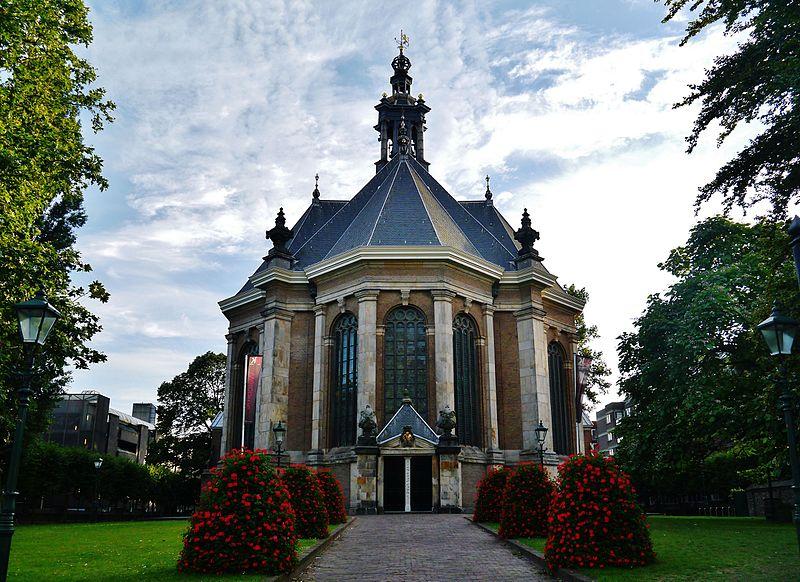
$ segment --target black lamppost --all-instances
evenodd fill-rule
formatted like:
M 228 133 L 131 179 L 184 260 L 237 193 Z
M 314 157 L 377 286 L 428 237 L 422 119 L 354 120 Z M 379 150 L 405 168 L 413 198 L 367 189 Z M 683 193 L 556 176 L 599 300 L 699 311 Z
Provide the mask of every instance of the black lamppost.
M 791 354 L 794 341 L 800 323 L 781 314 L 776 303 L 769 318 L 756 326 L 763 335 L 771 354 L 779 357 L 781 373 L 778 382 L 781 394 L 779 398 L 787 429 L 790 463 L 793 483 L 792 488 L 795 500 L 793 518 L 796 530 L 799 549 L 800 547 L 800 463 L 797 452 L 797 445 L 793 412 L 793 397 L 789 389 L 787 368 L 785 357 Z
M 280 467 L 281 465 L 281 459 L 283 452 L 283 444 L 286 432 L 286 428 L 283 421 L 279 421 L 272 429 L 274 434 L 275 442 L 274 449 L 276 453 L 277 457 L 277 466 Z
M 12 446 L 7 467 L 6 484 L 3 493 L 2 511 L 0 515 L 0 582 L 5 582 L 7 578 L 12 536 L 14 532 L 14 517 L 17 493 L 16 489 L 22 450 L 24 430 L 26 421 L 36 352 L 45 342 L 56 320 L 60 317 L 60 313 L 45 300 L 44 294 L 40 291 L 33 299 L 13 306 L 18 319 L 21 341 L 23 342 L 24 370 L 20 375 L 22 380 L 18 393 L 18 406 L 19 412 Z
M 99 474 L 103 463 L 103 459 L 104 458 L 100 457 L 94 461 L 95 472 L 94 501 L 94 518 L 97 522 L 100 507 L 99 490 Z
M 546 449 L 544 445 L 548 429 L 544 426 L 542 421 L 539 419 L 539 424 L 535 430 L 537 440 L 539 445 L 539 449 L 540 463 L 543 469 L 544 465 L 544 453 Z

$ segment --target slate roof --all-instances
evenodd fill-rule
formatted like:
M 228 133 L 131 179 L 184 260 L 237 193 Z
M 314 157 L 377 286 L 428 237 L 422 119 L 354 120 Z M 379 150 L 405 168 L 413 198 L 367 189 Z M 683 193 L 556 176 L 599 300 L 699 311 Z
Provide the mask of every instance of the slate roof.
M 413 407 L 410 403 L 404 402 L 395 414 L 377 436 L 376 439 L 378 444 L 382 444 L 398 436 L 402 433 L 405 426 L 410 426 L 414 435 L 435 445 L 439 443 L 439 437 Z
M 396 155 L 349 201 L 320 200 L 308 208 L 293 229 L 294 235 L 286 246 L 295 258 L 293 270 L 301 271 L 313 264 L 359 247 L 372 246 L 449 246 L 476 256 L 507 270 L 516 270 L 515 258 L 519 247 L 513 237 L 514 231 L 494 206 L 482 201 L 458 202 L 438 183 L 422 165 L 411 156 Z M 249 290 L 253 286 L 248 282 L 239 292 Z M 256 274 L 267 267 L 263 262 Z

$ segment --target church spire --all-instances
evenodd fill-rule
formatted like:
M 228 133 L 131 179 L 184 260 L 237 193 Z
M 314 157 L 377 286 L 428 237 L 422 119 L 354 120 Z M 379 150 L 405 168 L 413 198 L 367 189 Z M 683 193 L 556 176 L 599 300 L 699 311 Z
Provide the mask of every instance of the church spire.
M 416 99 L 411 93 L 412 78 L 408 73 L 412 63 L 404 51 L 409 47 L 409 37 L 401 30 L 400 37 L 395 39 L 399 53 L 392 61 L 393 75 L 389 78 L 392 89 L 391 95 L 384 94 L 376 108 L 379 113 L 378 123 L 374 128 L 381 134 L 379 139 L 381 146 L 380 159 L 376 164 L 376 172 L 388 163 L 389 159 L 400 153 L 400 133 L 401 117 L 404 121 L 406 136 L 406 154 L 412 156 L 427 169 L 430 164 L 425 160 L 423 134 L 425 130 L 425 114 L 430 111 L 421 94 Z

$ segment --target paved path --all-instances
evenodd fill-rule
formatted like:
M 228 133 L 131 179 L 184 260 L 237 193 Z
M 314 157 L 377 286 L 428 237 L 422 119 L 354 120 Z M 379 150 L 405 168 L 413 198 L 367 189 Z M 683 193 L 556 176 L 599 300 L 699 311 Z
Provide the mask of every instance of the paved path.
M 460 515 L 403 514 L 397 515 L 362 516 L 310 566 L 299 579 L 303 581 L 443 581 L 488 580 L 492 582 L 512 580 L 544 581 L 553 579 L 528 559 L 517 554 L 509 546 L 473 525 Z

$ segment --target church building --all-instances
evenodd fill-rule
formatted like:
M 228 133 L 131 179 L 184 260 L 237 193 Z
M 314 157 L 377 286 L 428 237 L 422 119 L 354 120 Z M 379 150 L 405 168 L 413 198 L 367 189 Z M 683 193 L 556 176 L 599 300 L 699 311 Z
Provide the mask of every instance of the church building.
M 430 108 L 421 95 L 412 96 L 411 63 L 402 44 L 392 63 L 391 90 L 376 104 L 380 152 L 375 174 L 352 198 L 329 200 L 315 187 L 308 207 L 293 228 L 287 228 L 282 208 L 267 235 L 272 244 L 262 263 L 235 295 L 219 303 L 229 322 L 227 388 L 224 405 L 221 452 L 240 447 L 275 449 L 278 423 L 286 428 L 283 461 L 330 469 L 340 481 L 353 513 L 469 510 L 473 505 L 477 482 L 491 466 L 540 461 L 539 426 L 546 427 L 543 461 L 552 472 L 563 457 L 583 450 L 575 371 L 576 321 L 584 302 L 566 293 L 534 247 L 539 236 L 526 209 L 515 229 L 494 206 L 489 180 L 482 200 L 457 200 L 431 175 L 423 138 Z

